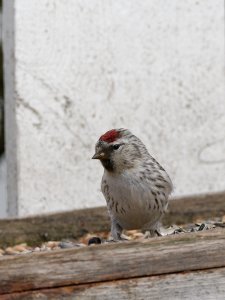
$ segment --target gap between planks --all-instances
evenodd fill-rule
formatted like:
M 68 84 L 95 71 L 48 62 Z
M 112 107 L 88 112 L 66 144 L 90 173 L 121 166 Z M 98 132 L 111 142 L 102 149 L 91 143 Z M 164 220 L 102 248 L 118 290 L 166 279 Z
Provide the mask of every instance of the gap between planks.
M 25 300 L 40 299 L 51 299 L 57 300 L 65 297 L 68 300 L 77 298 L 82 299 L 100 300 L 117 299 L 125 300 L 128 299 L 148 299 L 150 294 L 152 299 L 156 300 L 181 299 L 216 299 L 224 299 L 225 291 L 224 279 L 225 277 L 225 268 L 216 268 L 207 270 L 172 274 L 158 275 L 153 276 L 119 280 L 108 282 L 85 284 L 77 286 L 70 286 L 30 291 L 8 294 L 1 295 L 1 300 L 16 300 L 21 299 Z
M 0 220 L 0 247 L 14 246 L 13 245 L 26 242 L 31 245 L 37 245 L 43 242 L 51 240 L 71 239 L 76 239 L 89 232 L 97 233 L 111 230 L 110 229 L 110 222 L 106 207 L 98 207 L 96 208 L 92 208 L 52 214 L 15 219 Z M 185 224 L 193 222 L 198 218 L 205 220 L 208 218 L 221 217 L 225 214 L 225 192 L 209 194 L 194 196 L 189 196 L 171 200 L 169 204 L 169 212 L 164 216 L 163 221 L 164 225 L 177 224 Z
M 49 253 L 37 253 L 11 257 L 4 257 L 0 259 L 0 294 L 72 285 L 78 285 L 86 283 L 103 282 L 115 280 L 164 274 L 207 269 L 225 267 L 225 229 L 215 229 L 209 231 L 193 233 L 188 233 L 171 236 L 155 238 L 143 241 L 135 241 L 109 244 L 76 249 L 61 250 L 53 251 Z

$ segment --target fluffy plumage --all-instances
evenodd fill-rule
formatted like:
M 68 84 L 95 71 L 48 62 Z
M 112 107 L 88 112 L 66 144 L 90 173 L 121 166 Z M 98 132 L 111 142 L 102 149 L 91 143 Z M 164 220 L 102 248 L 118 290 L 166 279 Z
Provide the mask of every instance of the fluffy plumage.
M 99 138 L 95 148 L 96 152 L 93 158 L 100 160 L 104 168 L 104 172 L 102 180 L 101 189 L 106 201 L 111 220 L 111 234 L 114 240 L 119 240 L 123 229 L 144 229 L 149 231 L 153 235 L 158 232 L 158 223 L 167 208 L 168 202 L 168 198 L 172 190 L 172 183 L 167 173 L 161 166 L 150 154 L 141 140 L 134 135 L 129 130 L 123 129 L 114 129 L 107 132 Z

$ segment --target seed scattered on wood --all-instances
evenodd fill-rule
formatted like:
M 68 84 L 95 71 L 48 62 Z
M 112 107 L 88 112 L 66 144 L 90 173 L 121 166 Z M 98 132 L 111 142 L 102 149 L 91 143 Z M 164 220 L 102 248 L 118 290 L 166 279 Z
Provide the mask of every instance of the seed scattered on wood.
M 43 251 L 43 252 L 59 250 L 60 249 L 74 248 L 83 247 L 90 245 L 101 244 L 111 241 L 109 232 L 99 232 L 96 237 L 94 233 L 88 233 L 83 236 L 77 241 L 66 240 L 58 241 L 49 241 L 37 246 L 32 248 L 25 243 L 16 245 L 5 249 L 0 248 L 0 257 L 7 255 L 21 255 L 28 254 L 34 252 L 38 252 Z M 224 217 L 222 218 L 216 218 L 213 222 L 212 220 L 206 221 L 198 220 L 198 222 L 194 224 L 186 224 L 182 226 L 178 226 L 174 225 L 168 228 L 160 227 L 160 233 L 162 236 L 178 234 L 183 234 L 189 232 L 194 232 L 208 230 L 215 228 L 221 227 L 225 227 Z M 144 233 L 138 230 L 130 230 L 125 232 L 121 237 L 125 240 L 141 240 L 145 237 Z
M 32 250 L 35 252 L 39 252 L 41 250 L 40 247 L 36 247 Z
M 207 225 L 203 223 L 199 226 L 198 231 L 203 231 L 201 230 L 207 229 L 206 226 Z
M 46 243 L 46 246 L 50 248 L 51 249 L 55 248 L 56 246 L 57 248 L 60 242 L 58 241 L 50 241 Z
M 80 243 L 76 243 L 68 241 L 63 241 L 61 242 L 60 242 L 58 246 L 62 249 L 71 248 L 73 248 L 85 246 L 84 244 Z
M 12 255 L 18 254 L 19 252 L 14 250 L 13 247 L 9 247 L 5 249 L 5 254 Z
M 14 245 L 13 250 L 20 252 L 24 252 L 23 251 L 27 250 L 27 245 L 25 244 L 20 244 L 15 246 Z

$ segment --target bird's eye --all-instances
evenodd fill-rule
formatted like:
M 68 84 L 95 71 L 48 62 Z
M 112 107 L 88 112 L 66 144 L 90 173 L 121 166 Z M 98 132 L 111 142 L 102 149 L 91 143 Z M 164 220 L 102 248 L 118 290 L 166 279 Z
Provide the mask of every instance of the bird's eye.
M 122 145 L 119 144 L 115 144 L 114 146 L 113 144 L 113 149 L 116 150 Z

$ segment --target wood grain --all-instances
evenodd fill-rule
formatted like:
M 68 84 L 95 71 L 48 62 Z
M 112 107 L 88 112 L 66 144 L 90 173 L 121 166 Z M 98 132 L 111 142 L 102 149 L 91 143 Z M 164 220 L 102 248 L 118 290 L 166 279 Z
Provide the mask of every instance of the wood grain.
M 161 300 L 176 300 L 185 299 L 200 300 L 198 299 L 212 300 L 219 299 L 224 300 L 225 290 L 225 268 L 217 268 L 215 269 L 181 273 L 130 279 L 120 280 L 116 281 L 91 284 L 86 284 L 79 286 L 72 286 L 48 289 L 43 289 L 36 291 L 31 291 L 6 295 L 1 295 L 1 300 L 15 300 L 24 299 L 22 300 L 43 299 L 55 300 L 62 299 L 76 299 L 107 300 L 111 299 L 130 300 L 135 299 L 144 300 L 148 299 Z
M 110 221 L 105 207 L 101 207 L 99 208 L 95 208 L 78 210 L 67 212 L 45 215 L 31 217 L 19 219 L 14 219 L 0 220 L 0 243 L 1 247 L 4 247 L 21 243 L 26 242 L 31 245 L 36 245 L 39 243 L 50 240 L 59 240 L 68 238 L 75 239 L 83 235 L 88 232 L 92 232 L 109 231 Z
M 209 194 L 204 194 L 193 196 L 189 196 L 173 199 L 175 200 L 170 201 L 168 214 L 164 217 L 164 224 L 181 224 L 190 223 L 194 221 L 199 218 L 205 220 L 209 218 L 210 219 L 214 217 L 222 217 L 225 213 L 225 191 L 217 193 Z
M 0 220 L 0 247 L 4 247 L 13 245 L 16 243 L 26 242 L 31 245 L 36 245 L 44 241 L 53 240 L 59 240 L 69 238 L 77 238 L 88 232 L 92 232 L 109 231 L 110 227 L 110 223 L 106 207 L 96 207 L 98 208 L 85 209 L 53 214 L 37 216 L 19 219 Z M 169 211 L 164 217 L 163 222 L 165 225 L 174 224 L 181 224 L 193 222 L 196 218 L 200 218 L 204 219 L 221 216 L 225 215 L 225 193 L 217 193 L 215 194 L 192 196 L 171 200 L 169 206 Z
M 76 249 L 61 250 L 48 253 L 36 253 L 22 256 L 4 257 L 0 259 L 0 294 L 12 292 L 32 290 L 38 289 L 82 284 L 86 283 L 101 282 L 130 278 L 172 273 L 176 272 L 198 270 L 220 267 L 225 267 L 225 229 L 207 231 L 189 234 L 183 234 L 172 236 L 151 239 L 140 242 L 131 242 L 115 243 Z

